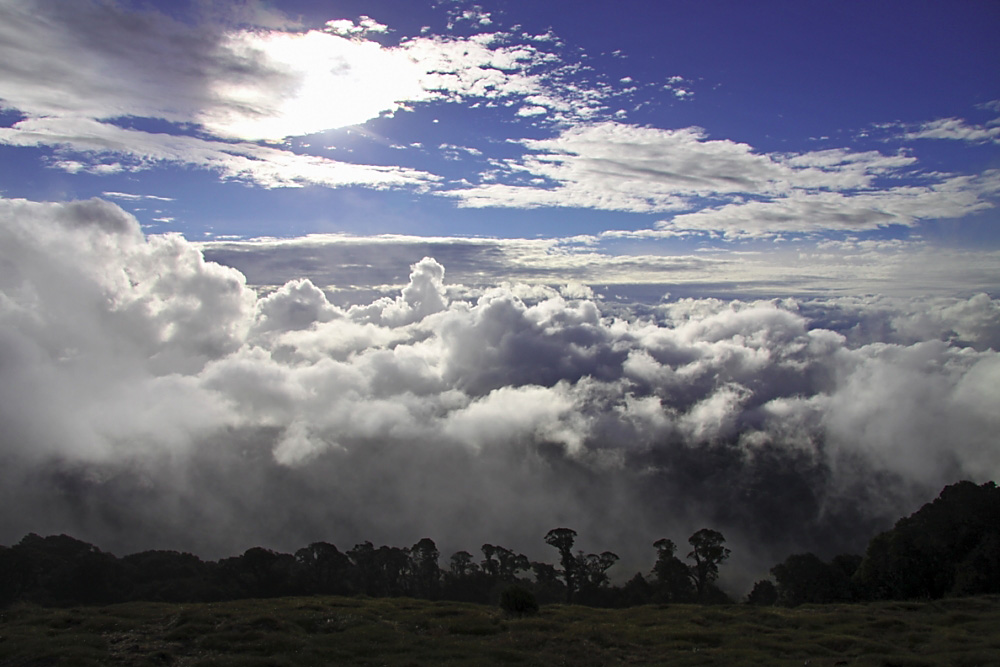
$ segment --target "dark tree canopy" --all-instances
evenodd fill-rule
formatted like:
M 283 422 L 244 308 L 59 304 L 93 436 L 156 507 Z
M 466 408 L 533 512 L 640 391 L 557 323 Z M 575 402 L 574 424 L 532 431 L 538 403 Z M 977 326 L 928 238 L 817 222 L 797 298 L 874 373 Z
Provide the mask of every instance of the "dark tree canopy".
M 482 544 L 483 559 L 479 562 L 467 551 L 454 552 L 445 571 L 440 568 L 441 556 L 433 540 L 424 537 L 407 549 L 363 542 L 344 553 L 328 542 L 314 542 L 289 555 L 256 546 L 235 557 L 206 562 L 191 554 L 168 551 L 145 551 L 120 558 L 67 535 L 42 537 L 31 533 L 11 547 L 0 546 L 0 606 L 18 602 L 48 605 L 102 604 L 138 600 L 173 602 L 207 602 L 237 598 L 319 594 L 332 595 L 407 596 L 500 604 L 506 590 L 508 608 L 517 609 L 513 596 L 545 604 L 563 601 L 608 607 L 670 602 L 726 602 L 731 600 L 715 585 L 721 564 L 731 555 L 721 532 L 705 528 L 691 535 L 687 562 L 678 557 L 676 543 L 666 538 L 655 541 L 656 557 L 648 578 L 638 572 L 624 584 L 613 585 L 609 572 L 619 559 L 614 552 L 587 553 L 573 550 L 577 534 L 569 528 L 555 528 L 543 540 L 559 552 L 559 565 L 530 561 L 524 555 L 499 545 Z M 845 553 L 827 562 L 812 553 L 793 554 L 770 570 L 775 581 L 759 580 L 747 597 L 747 603 L 791 605 L 877 599 L 900 599 L 1000 593 L 1000 491 L 994 483 L 961 482 L 944 488 L 940 496 L 871 541 L 864 557 Z
M 878 599 L 938 598 L 947 595 L 1000 593 L 1000 498 L 1000 489 L 993 481 L 980 485 L 966 480 L 944 488 L 938 498 L 924 506 L 911 516 L 899 520 L 892 529 L 877 536 L 871 541 L 854 579 L 865 596 Z
M 731 552 L 728 548 L 724 547 L 725 539 L 720 532 L 710 529 L 701 529 L 692 535 L 688 540 L 693 548 L 686 558 L 694 561 L 691 571 L 691 576 L 699 599 L 703 599 L 708 586 L 718 578 L 720 564 L 728 558 Z
M 557 549 L 560 555 L 560 560 L 564 582 L 566 589 L 566 602 L 571 602 L 577 587 L 578 573 L 577 575 L 578 564 L 572 550 L 577 533 L 571 529 L 565 528 L 557 528 L 549 531 L 544 538 L 545 542 Z
M 672 540 L 664 538 L 656 541 L 653 545 L 657 550 L 657 557 L 652 573 L 655 584 L 655 595 L 659 602 L 688 602 L 694 600 L 694 588 L 688 566 L 676 556 L 676 545 Z

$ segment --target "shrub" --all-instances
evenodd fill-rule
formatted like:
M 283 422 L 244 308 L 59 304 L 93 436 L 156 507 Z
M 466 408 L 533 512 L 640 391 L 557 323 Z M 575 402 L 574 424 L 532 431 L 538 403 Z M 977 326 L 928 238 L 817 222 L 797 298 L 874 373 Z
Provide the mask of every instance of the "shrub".
M 513 616 L 523 616 L 532 615 L 538 612 L 539 606 L 533 593 L 522 586 L 516 585 L 510 585 L 501 592 L 500 601 L 500 607 L 507 614 Z

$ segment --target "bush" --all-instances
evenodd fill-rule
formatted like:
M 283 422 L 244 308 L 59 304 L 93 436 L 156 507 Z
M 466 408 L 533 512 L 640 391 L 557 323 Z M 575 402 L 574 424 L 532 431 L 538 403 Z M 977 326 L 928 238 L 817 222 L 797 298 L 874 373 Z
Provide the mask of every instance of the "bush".
M 516 585 L 507 586 L 501 593 L 500 600 L 500 607 L 506 614 L 519 617 L 522 616 L 532 615 L 538 612 L 539 606 L 533 593 L 522 586 Z

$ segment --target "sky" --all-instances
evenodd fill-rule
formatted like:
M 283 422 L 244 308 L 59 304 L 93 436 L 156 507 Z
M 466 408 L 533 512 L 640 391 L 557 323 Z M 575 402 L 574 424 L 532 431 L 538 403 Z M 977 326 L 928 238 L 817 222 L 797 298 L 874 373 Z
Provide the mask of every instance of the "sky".
M 364 539 L 405 545 L 429 535 L 448 553 L 487 541 L 545 556 L 541 536 L 558 524 L 575 528 L 589 550 L 619 549 L 623 569 L 649 567 L 658 537 L 680 541 L 707 524 L 726 533 L 735 553 L 730 585 L 739 587 L 794 550 L 831 554 L 863 548 L 867 538 L 959 478 L 996 479 L 1000 404 L 1000 44 L 1000 5 L 988 2 L 521 2 L 411 2 L 0 0 L 0 451 L 4 460 L 2 544 L 34 532 L 66 532 L 117 551 L 179 547 L 217 558 L 257 545 L 288 550 L 322 538 L 347 548 Z

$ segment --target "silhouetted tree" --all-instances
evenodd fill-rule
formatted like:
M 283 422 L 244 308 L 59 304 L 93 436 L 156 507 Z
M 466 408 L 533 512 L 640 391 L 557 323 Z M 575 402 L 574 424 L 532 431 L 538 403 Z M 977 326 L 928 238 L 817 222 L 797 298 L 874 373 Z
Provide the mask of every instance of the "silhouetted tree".
M 124 566 L 111 554 L 103 552 L 95 546 L 66 535 L 43 537 L 31 533 L 11 549 L 9 560 L 23 579 L 23 583 L 14 585 L 22 599 L 41 604 L 101 604 L 121 601 L 125 599 L 127 583 Z
M 499 561 L 495 558 L 497 547 L 488 543 L 481 546 L 481 550 L 485 556 L 481 564 L 481 570 L 488 576 L 495 579 L 499 577 Z
M 720 532 L 709 529 L 701 529 L 695 533 L 688 539 L 693 548 L 686 558 L 691 559 L 695 562 L 691 567 L 691 576 L 694 583 L 699 600 L 704 600 L 707 587 L 717 579 L 719 565 L 729 557 L 731 551 L 724 547 L 725 539 Z
M 559 573 L 553 565 L 542 562 L 531 562 L 530 566 L 535 579 L 535 587 L 536 596 L 541 603 L 552 603 L 566 599 L 566 589 L 564 584 L 559 581 Z
M 427 599 L 437 599 L 440 594 L 440 580 L 441 574 L 438 562 L 440 555 L 435 543 L 430 538 L 424 538 L 419 541 L 409 550 L 410 562 L 410 570 L 413 581 L 412 592 L 415 596 Z
M 460 551 L 453 554 L 450 559 L 449 569 L 444 579 L 444 585 L 443 596 L 448 599 L 468 602 L 489 603 L 490 580 L 489 576 L 483 573 L 478 565 L 474 562 L 472 554 L 466 551 Z
M 649 603 L 653 597 L 653 587 L 645 578 L 641 573 L 637 573 L 621 588 L 621 596 L 622 606 L 637 606 Z
M 997 591 L 1000 585 L 1000 558 L 993 547 L 1000 542 L 1000 490 L 992 481 L 979 486 L 972 482 L 964 481 L 944 488 L 939 497 L 910 516 L 899 520 L 892 529 L 877 536 L 871 541 L 854 578 L 859 590 L 867 597 L 882 599 L 937 598 L 950 594 L 969 594 Z
M 657 550 L 657 559 L 653 569 L 653 577 L 655 581 L 654 596 L 659 602 L 691 602 L 694 598 L 694 588 L 689 568 L 683 561 L 676 557 L 676 544 L 671 540 L 663 538 L 656 541 L 653 545 Z
M 295 559 L 300 568 L 301 575 L 305 580 L 302 587 L 308 592 L 314 593 L 343 595 L 352 592 L 350 578 L 351 562 L 348 556 L 340 551 L 335 545 L 324 542 L 315 542 L 295 552 Z
M 606 590 L 609 582 L 607 572 L 620 558 L 611 551 L 606 551 L 599 554 L 589 554 L 585 555 L 582 551 L 578 553 L 576 569 L 578 576 L 579 603 L 599 606 L 609 606 L 611 597 Z
M 221 599 L 224 595 L 214 580 L 214 564 L 208 565 L 192 554 L 172 551 L 146 551 L 128 555 L 121 559 L 131 583 L 129 598 L 135 600 L 171 602 L 186 602 L 209 601 Z
M 380 595 L 394 597 L 404 596 L 410 594 L 408 575 L 410 562 L 408 549 L 386 546 L 380 546 L 375 553 L 378 576 L 378 584 L 377 589 Z
M 355 546 L 346 553 L 352 565 L 351 570 L 354 590 L 365 595 L 376 596 L 380 594 L 379 587 L 378 566 L 374 546 L 369 540 Z
M 756 581 L 753 588 L 747 598 L 747 603 L 751 605 L 762 606 L 770 606 L 776 604 L 779 596 L 778 591 L 774 583 L 767 579 Z
M 456 577 L 464 577 L 472 574 L 478 571 L 478 567 L 473 561 L 473 555 L 466 551 L 460 551 L 455 553 L 451 556 L 449 569 L 451 574 Z
M 771 568 L 771 572 L 777 582 L 778 598 L 782 605 L 795 606 L 806 603 L 825 603 L 834 601 L 836 590 L 836 585 L 831 568 L 813 553 L 790 555 L 784 562 Z
M 566 602 L 572 602 L 577 586 L 578 575 L 577 571 L 578 565 L 577 560 L 572 551 L 577 533 L 571 529 L 565 528 L 557 528 L 549 531 L 544 538 L 546 543 L 558 550 L 562 567 L 562 573 L 566 590 Z
M 220 569 L 227 585 L 230 589 L 229 597 L 274 597 L 291 594 L 297 592 L 294 587 L 295 560 L 293 556 L 258 547 L 252 547 L 244 552 L 241 556 L 224 559 L 219 562 Z

